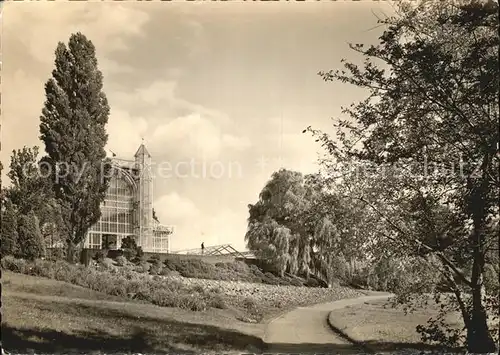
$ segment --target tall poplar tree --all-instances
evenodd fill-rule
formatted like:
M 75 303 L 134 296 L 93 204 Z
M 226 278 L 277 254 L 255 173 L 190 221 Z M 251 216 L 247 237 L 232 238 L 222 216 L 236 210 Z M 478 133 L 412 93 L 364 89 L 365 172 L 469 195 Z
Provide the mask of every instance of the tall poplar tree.
M 75 248 L 82 243 L 88 230 L 101 217 L 100 204 L 104 198 L 108 183 L 107 173 L 110 169 L 104 148 L 107 142 L 106 126 L 110 110 L 107 99 L 103 91 L 103 76 L 98 67 L 95 48 L 92 42 L 81 33 L 71 34 L 67 47 L 64 43 L 59 43 L 55 52 L 55 68 L 45 86 L 46 99 L 41 117 L 40 131 L 47 155 L 44 160 L 50 168 L 55 196 L 60 204 L 66 238 L 68 261 L 73 261 Z

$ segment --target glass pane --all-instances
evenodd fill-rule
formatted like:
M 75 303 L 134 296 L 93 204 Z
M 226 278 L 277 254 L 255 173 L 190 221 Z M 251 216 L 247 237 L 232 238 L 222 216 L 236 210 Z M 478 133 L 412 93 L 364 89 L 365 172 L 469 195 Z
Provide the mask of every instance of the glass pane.
M 118 222 L 121 223 L 125 223 L 127 218 L 127 217 L 126 213 L 120 212 L 118 216 Z
M 116 233 L 117 231 L 117 227 L 116 223 L 112 222 L 114 223 L 110 223 L 110 225 L 109 232 Z

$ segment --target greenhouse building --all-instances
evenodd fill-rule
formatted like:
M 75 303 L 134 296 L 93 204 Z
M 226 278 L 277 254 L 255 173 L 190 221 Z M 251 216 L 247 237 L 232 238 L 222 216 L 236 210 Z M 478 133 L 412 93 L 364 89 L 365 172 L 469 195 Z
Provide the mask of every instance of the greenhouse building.
M 169 253 L 169 238 L 173 231 L 173 227 L 162 225 L 153 219 L 153 182 L 151 170 L 151 157 L 145 146 L 141 144 L 135 155 L 133 160 L 118 159 L 112 155 L 113 172 L 105 198 L 101 208 L 102 214 L 100 220 L 90 228 L 85 240 L 84 248 L 97 249 L 119 249 L 124 238 L 130 236 L 134 238 L 143 251 L 157 253 Z

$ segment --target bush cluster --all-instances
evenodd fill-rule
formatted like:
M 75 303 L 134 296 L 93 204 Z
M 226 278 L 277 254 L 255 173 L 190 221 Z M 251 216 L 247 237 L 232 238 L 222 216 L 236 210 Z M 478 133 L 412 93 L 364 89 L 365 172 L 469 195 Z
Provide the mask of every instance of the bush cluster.
M 117 296 L 131 298 L 161 306 L 170 307 L 177 307 L 194 311 L 203 311 L 209 307 L 220 308 L 225 308 L 225 303 L 222 294 L 209 291 L 205 292 L 201 287 L 189 287 L 170 279 L 157 278 L 153 279 L 149 275 L 139 274 L 129 267 L 109 269 L 104 265 L 97 268 L 89 268 L 82 265 L 69 264 L 64 261 L 50 261 L 37 259 L 33 261 L 18 259 L 11 256 L 7 256 L 1 259 L 1 265 L 3 269 L 19 273 L 53 279 L 92 289 L 95 291 Z
M 254 265 L 248 265 L 240 261 L 211 264 L 199 259 L 184 259 L 173 257 L 169 257 L 163 262 L 164 270 L 164 274 L 170 274 L 174 272 L 184 277 L 191 278 L 206 279 L 226 281 L 238 281 L 260 283 L 272 285 L 291 286 L 298 286 L 296 287 L 306 286 L 317 287 L 318 285 L 307 284 L 299 278 L 286 276 L 281 278 L 269 272 L 264 273 L 261 269 Z

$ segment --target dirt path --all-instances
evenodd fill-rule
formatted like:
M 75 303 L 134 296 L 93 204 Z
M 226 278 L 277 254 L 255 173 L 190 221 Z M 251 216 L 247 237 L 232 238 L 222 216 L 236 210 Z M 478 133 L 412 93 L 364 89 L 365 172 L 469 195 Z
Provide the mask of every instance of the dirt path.
M 373 295 L 342 300 L 305 307 L 300 307 L 285 314 L 275 319 L 269 323 L 266 329 L 264 340 L 268 345 L 270 352 L 294 351 L 306 352 L 329 351 L 356 352 L 360 349 L 355 349 L 352 343 L 335 334 L 329 326 L 327 322 L 328 315 L 330 311 L 369 301 L 388 299 L 391 295 L 387 293 L 381 293 Z

